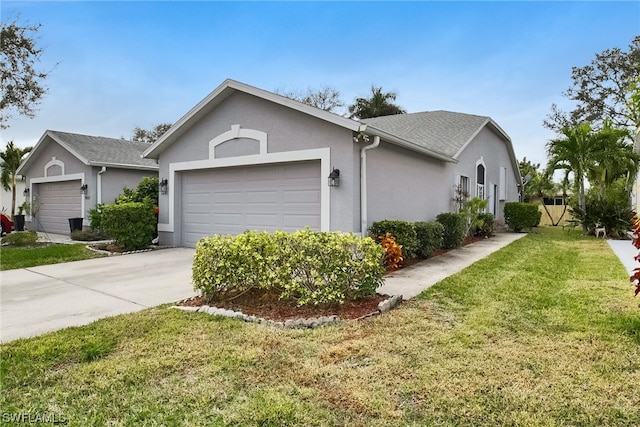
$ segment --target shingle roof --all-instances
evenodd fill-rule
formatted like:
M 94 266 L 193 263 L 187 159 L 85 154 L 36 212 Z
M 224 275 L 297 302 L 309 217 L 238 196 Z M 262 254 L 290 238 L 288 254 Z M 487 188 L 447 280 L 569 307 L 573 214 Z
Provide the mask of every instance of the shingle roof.
M 419 146 L 445 155 L 454 158 L 459 152 L 487 123 L 492 122 L 489 117 L 440 110 L 415 113 L 384 116 L 360 120 L 365 124 L 388 133 L 395 135 Z
M 90 165 L 101 166 L 107 165 L 129 167 L 157 168 L 156 160 L 143 158 L 141 156 L 145 149 L 149 148 L 149 144 L 121 139 L 93 136 L 56 131 L 46 131 L 51 137 Z

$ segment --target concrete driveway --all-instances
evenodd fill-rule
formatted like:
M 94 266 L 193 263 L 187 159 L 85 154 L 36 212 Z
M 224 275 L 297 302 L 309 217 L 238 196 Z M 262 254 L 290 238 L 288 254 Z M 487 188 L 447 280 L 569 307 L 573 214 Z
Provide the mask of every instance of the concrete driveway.
M 173 302 L 195 295 L 190 279 L 194 249 L 182 248 L 171 248 L 142 253 L 102 258 L 0 272 L 0 341 L 5 342 L 20 338 L 33 336 L 67 327 L 87 324 L 104 317 L 133 312 L 165 303 Z

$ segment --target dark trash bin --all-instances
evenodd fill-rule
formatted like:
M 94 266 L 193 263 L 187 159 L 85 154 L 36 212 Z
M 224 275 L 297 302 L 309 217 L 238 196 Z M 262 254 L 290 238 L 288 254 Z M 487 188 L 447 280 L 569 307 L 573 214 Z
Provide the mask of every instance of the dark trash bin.
M 24 231 L 25 223 L 25 215 L 21 214 L 17 214 L 19 215 L 14 215 L 13 218 L 15 226 L 15 230 L 18 231 Z
M 69 218 L 68 221 L 69 221 L 70 231 L 71 232 L 78 230 L 82 231 L 83 225 L 83 218 Z

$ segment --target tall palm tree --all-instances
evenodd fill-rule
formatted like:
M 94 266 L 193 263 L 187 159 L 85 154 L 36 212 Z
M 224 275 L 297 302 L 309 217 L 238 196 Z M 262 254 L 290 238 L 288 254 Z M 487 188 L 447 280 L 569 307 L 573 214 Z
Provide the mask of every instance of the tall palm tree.
M 397 95 L 393 92 L 383 93 L 381 87 L 371 86 L 372 96 L 369 98 L 356 98 L 355 103 L 349 107 L 350 118 L 364 119 L 369 118 L 390 115 L 407 113 L 402 108 L 392 102 L 396 100 Z
M 16 172 L 21 163 L 24 156 L 32 150 L 32 147 L 26 147 L 23 149 L 15 146 L 13 141 L 9 141 L 5 150 L 0 152 L 0 166 L 1 170 L 0 177 L 0 184 L 4 190 L 12 192 L 12 198 L 11 215 L 15 216 L 16 200 L 17 176 Z
M 584 212 L 586 208 L 585 183 L 588 173 L 593 170 L 597 160 L 602 158 L 601 145 L 592 132 L 591 124 L 587 123 L 583 123 L 579 125 L 571 128 L 563 128 L 561 132 L 563 137 L 549 141 L 546 148 L 549 159 L 548 167 L 550 171 L 561 170 L 565 170 L 565 180 L 572 172 L 578 200 L 578 208 Z M 587 229 L 587 225 L 583 223 L 583 231 L 586 235 Z
M 640 160 L 640 155 L 633 150 L 633 145 L 627 142 L 628 131 L 624 129 L 617 129 L 612 127 L 610 121 L 605 121 L 603 128 L 598 132 L 594 136 L 601 152 L 600 158 L 596 159 L 594 167 L 589 171 L 588 178 L 589 182 L 598 188 L 599 197 L 602 198 L 606 188 L 619 179 L 624 178 L 626 191 L 631 191 L 634 179 L 638 171 L 638 163 Z

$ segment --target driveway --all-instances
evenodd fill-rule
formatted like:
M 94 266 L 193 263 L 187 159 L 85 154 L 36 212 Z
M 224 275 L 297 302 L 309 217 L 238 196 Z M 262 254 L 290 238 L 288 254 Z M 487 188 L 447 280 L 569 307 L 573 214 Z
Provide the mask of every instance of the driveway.
M 173 248 L 142 253 L 102 258 L 0 272 L 0 341 L 5 342 L 20 338 L 33 336 L 67 327 L 87 324 L 104 317 L 133 312 L 165 303 L 174 302 L 194 295 L 191 279 L 191 269 L 194 249 Z

